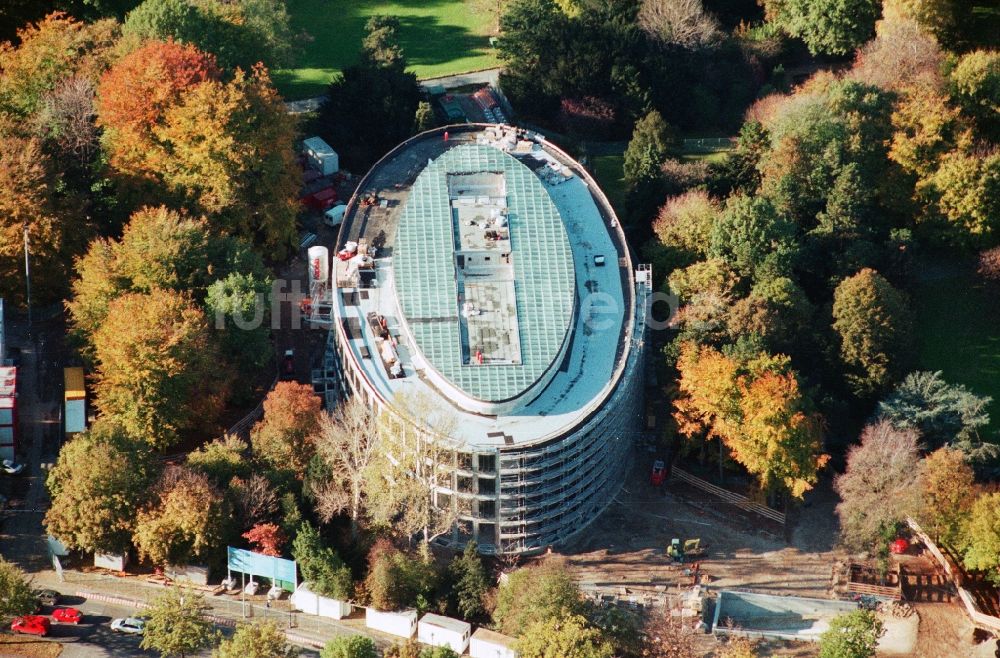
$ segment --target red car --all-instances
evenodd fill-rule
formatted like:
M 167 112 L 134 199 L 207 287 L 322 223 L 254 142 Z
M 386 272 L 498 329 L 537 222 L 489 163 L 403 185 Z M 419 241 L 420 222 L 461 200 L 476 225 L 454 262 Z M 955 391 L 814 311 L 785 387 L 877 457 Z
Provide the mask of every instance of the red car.
M 651 473 L 650 479 L 652 486 L 661 486 L 665 480 L 666 474 L 666 469 L 664 461 L 659 459 L 654 462 Z
M 52 613 L 52 618 L 58 622 L 63 623 L 77 624 L 80 623 L 82 615 L 78 609 L 68 607 L 64 608 L 56 608 Z
M 44 637 L 48 635 L 51 627 L 50 620 L 46 617 L 38 615 L 27 615 L 13 619 L 11 626 L 11 630 L 15 633 L 30 634 Z

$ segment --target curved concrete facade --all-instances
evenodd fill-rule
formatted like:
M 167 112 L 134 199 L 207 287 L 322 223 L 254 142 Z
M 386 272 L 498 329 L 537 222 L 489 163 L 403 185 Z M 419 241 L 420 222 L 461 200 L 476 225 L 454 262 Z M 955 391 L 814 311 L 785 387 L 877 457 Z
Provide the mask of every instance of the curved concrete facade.
M 382 158 L 362 180 L 347 209 L 336 248 L 350 241 L 375 244 L 375 266 L 366 284 L 349 278 L 337 281 L 333 303 L 335 321 L 330 333 L 329 356 L 337 361 L 341 389 L 396 417 L 406 433 L 448 444 L 450 485 L 438 488 L 438 503 L 462 509 L 460 524 L 441 540 L 460 545 L 473 538 L 486 553 L 534 553 L 564 542 L 583 530 L 613 499 L 624 481 L 632 456 L 633 440 L 640 427 L 643 399 L 643 346 L 649 270 L 636 271 L 615 212 L 588 172 L 564 152 L 537 134 L 512 128 L 469 124 L 440 128 L 413 137 Z M 452 148 L 465 143 L 485 143 L 508 151 L 535 169 L 564 220 L 572 244 L 577 286 L 569 335 L 552 365 L 528 390 L 532 400 L 514 409 L 484 410 L 439 389 L 399 315 L 393 268 L 395 243 L 392 232 L 398 220 L 391 209 L 405 206 L 409 189 L 427 163 Z M 450 436 L 438 436 L 399 409 L 399 391 L 426 390 L 456 421 Z M 375 355 L 377 340 L 365 319 L 381 319 L 388 340 L 397 345 L 400 376 L 393 378 Z M 372 192 L 387 203 L 364 206 L 359 201 Z

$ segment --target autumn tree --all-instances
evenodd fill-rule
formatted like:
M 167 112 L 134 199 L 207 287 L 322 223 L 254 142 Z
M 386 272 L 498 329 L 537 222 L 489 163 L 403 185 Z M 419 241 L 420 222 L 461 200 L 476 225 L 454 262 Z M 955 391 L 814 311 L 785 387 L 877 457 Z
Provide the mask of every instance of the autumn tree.
M 966 567 L 984 572 L 993 583 L 1000 585 L 1000 493 L 981 493 L 972 505 L 962 536 L 964 546 L 963 561 Z
M 280 505 L 279 494 L 274 484 L 266 477 L 258 472 L 244 476 L 235 476 L 228 483 L 227 497 L 231 503 L 241 528 L 249 528 L 262 524 L 268 524 L 278 516 Z
M 220 548 L 224 539 L 225 527 L 229 512 L 222 494 L 211 484 L 206 476 L 181 466 L 168 466 L 154 489 L 154 502 L 138 512 L 134 540 L 141 556 L 157 565 L 185 565 L 192 559 L 207 559 L 211 552 Z
M 279 526 L 272 523 L 261 523 L 254 526 L 241 536 L 247 541 L 255 552 L 274 557 L 281 557 L 283 554 L 282 548 L 285 544 L 287 539 Z
M 667 44 L 692 49 L 708 47 L 718 44 L 723 39 L 718 23 L 712 15 L 706 12 L 701 0 L 643 0 L 638 15 L 639 24 L 645 32 L 655 39 Z
M 918 182 L 917 191 L 930 205 L 930 219 L 941 218 L 951 230 L 952 240 L 961 244 L 992 243 L 999 227 L 997 222 L 1000 217 L 1000 150 L 981 153 L 968 153 L 954 150 L 942 157 L 939 168 Z
M 123 173 L 140 177 L 153 175 L 165 155 L 155 140 L 154 128 L 161 127 L 168 109 L 180 101 L 185 92 L 206 81 L 218 79 L 220 73 L 214 57 L 199 50 L 190 44 L 184 45 L 170 41 L 166 42 L 152 41 L 125 56 L 101 76 L 97 92 L 98 124 L 104 129 L 103 140 L 112 166 Z
M 130 435 L 145 441 L 154 448 L 163 449 L 175 444 L 181 433 L 199 425 L 203 426 L 214 419 L 225 396 L 224 383 L 220 381 L 215 354 L 203 314 L 185 294 L 158 289 L 149 294 L 131 293 L 121 296 L 109 303 L 107 320 L 93 334 L 94 352 L 97 368 L 95 387 L 97 409 L 114 419 Z
M 518 638 L 516 645 L 518 655 L 527 658 L 611 658 L 615 653 L 610 643 L 603 639 L 599 630 L 588 625 L 586 619 L 581 616 L 574 615 L 558 618 L 540 619 L 529 625 Z
M 57 204 L 53 187 L 57 182 L 50 172 L 54 164 L 44 152 L 40 139 L 3 134 L 0 130 L 0 295 L 17 304 L 25 301 L 24 248 L 27 237 L 35 305 L 41 300 L 46 303 L 64 294 L 67 275 L 66 261 L 81 250 L 81 243 L 91 231 L 87 221 L 83 221 L 70 232 L 66 211 Z
M 217 647 L 212 651 L 212 658 L 294 658 L 300 655 L 299 649 L 289 646 L 285 632 L 274 622 L 266 621 L 259 623 L 244 623 L 238 626 L 231 637 L 223 639 Z
M 264 416 L 251 430 L 251 442 L 255 456 L 277 470 L 290 472 L 300 479 L 304 476 L 310 460 L 315 453 L 315 439 L 320 419 L 321 401 L 310 385 L 281 381 L 267 395 L 263 403 Z
M 929 455 L 920 464 L 921 504 L 917 512 L 917 517 L 922 526 L 936 540 L 952 547 L 961 545 L 960 537 L 976 496 L 976 485 L 973 471 L 966 461 L 966 456 L 959 450 L 943 446 Z
M 341 512 L 347 512 L 351 521 L 352 536 L 356 537 L 365 511 L 365 497 L 369 480 L 380 476 L 372 472 L 380 442 L 380 428 L 377 416 L 367 404 L 357 396 L 352 396 L 338 406 L 332 414 L 322 414 L 319 420 L 315 440 L 316 450 L 326 467 L 321 482 L 311 483 L 318 513 L 323 521 L 327 522 Z
M 841 614 L 831 620 L 829 628 L 819 638 L 819 658 L 875 658 L 877 651 L 878 641 L 885 632 L 884 624 L 873 611 L 860 609 Z
M 648 616 L 643 627 L 643 640 L 642 655 L 651 658 L 695 658 L 694 638 L 692 632 L 685 627 L 683 622 L 672 614 L 670 610 L 652 613 Z
M 726 355 L 711 347 L 684 344 L 677 365 L 680 375 L 678 397 L 675 401 L 675 417 L 680 432 L 689 437 L 703 436 L 707 439 L 716 439 L 728 448 L 734 458 L 758 479 L 761 489 L 768 492 L 784 490 L 799 498 L 812 487 L 828 458 L 821 454 L 821 422 L 806 396 L 801 393 L 796 376 L 787 369 L 787 360 L 760 354 L 745 363 Z
M 748 638 L 734 635 L 730 635 L 720 655 L 720 658 L 758 658 L 757 644 Z
M 452 530 L 463 513 L 468 513 L 464 502 L 452 496 L 448 505 L 438 505 L 438 491 L 451 486 L 455 472 L 453 456 L 457 448 L 452 438 L 457 420 L 449 409 L 441 408 L 425 395 L 399 396 L 396 401 L 402 413 L 400 418 L 385 420 L 380 445 L 372 465 L 372 476 L 367 479 L 366 503 L 369 521 L 392 529 L 400 537 L 409 540 L 419 532 L 425 549 L 438 537 Z
M 397 549 L 384 539 L 373 544 L 368 557 L 368 573 L 364 582 L 365 589 L 372 605 L 379 610 L 391 611 L 415 606 L 421 600 L 428 601 L 437 581 L 437 574 L 428 554 L 421 556 L 405 553 Z
M 846 378 L 856 393 L 862 396 L 880 392 L 900 378 L 912 357 L 913 339 L 913 315 L 905 295 L 897 290 L 875 270 L 865 268 L 840 283 L 834 292 L 833 305 L 833 327 L 840 340 L 840 356 L 846 368 Z
M 38 601 L 27 575 L 13 563 L 7 561 L 0 557 L 0 618 L 29 614 L 35 611 Z
M 837 506 L 843 544 L 854 550 L 868 550 L 876 547 L 885 532 L 893 528 L 916 510 L 919 503 L 920 492 L 917 481 L 920 471 L 917 433 L 912 430 L 898 430 L 887 422 L 881 421 L 864 428 L 859 445 L 852 446 L 848 452 L 845 473 L 836 477 L 834 486 L 842 501 Z
M 192 87 L 164 112 L 163 123 L 153 131 L 164 157 L 144 163 L 146 174 L 157 177 L 170 189 L 210 217 L 216 230 L 225 234 L 247 238 L 269 257 L 280 260 L 288 254 L 296 240 L 295 218 L 298 211 L 297 196 L 300 182 L 296 173 L 293 145 L 297 136 L 294 118 L 288 114 L 265 69 L 257 67 L 247 74 L 238 69 L 229 82 L 213 80 Z
M 984 136 L 993 139 L 1000 137 L 1000 64 L 1000 51 L 977 50 L 963 55 L 951 72 L 950 79 L 953 95 L 967 115 L 976 122 Z
M 661 208 L 653 226 L 656 236 L 663 245 L 677 250 L 690 258 L 703 258 L 707 256 L 711 245 L 712 229 L 720 214 L 719 204 L 702 190 L 692 190 L 677 196 L 670 197 Z
M 154 468 L 147 446 L 130 438 L 109 419 L 102 418 L 86 432 L 76 436 L 62 447 L 56 463 L 49 473 L 46 482 L 52 503 L 44 518 L 45 529 L 69 548 L 91 552 L 121 553 L 129 547 L 136 522 L 135 509 L 143 505 L 149 496 L 149 488 L 155 478 Z
M 0 102 L 0 112 L 10 113 L 24 120 L 35 114 L 40 108 L 46 96 L 54 90 L 62 80 L 77 75 L 94 80 L 110 58 L 110 50 L 116 37 L 116 24 L 112 21 L 99 21 L 89 24 L 74 19 L 61 12 L 53 12 L 37 22 L 19 29 L 16 42 L 0 41 Z
M 550 559 L 536 566 L 521 568 L 509 574 L 507 581 L 498 588 L 496 606 L 492 614 L 494 623 L 501 632 L 518 637 L 524 634 L 533 623 L 556 621 L 584 613 L 584 605 L 578 586 L 563 562 Z
M 212 622 L 206 616 L 212 611 L 201 593 L 177 587 L 171 587 L 155 598 L 145 613 L 148 617 L 140 646 L 144 649 L 151 649 L 159 652 L 164 657 L 186 657 L 210 646 L 215 638 Z
M 353 596 L 353 584 L 351 571 L 332 548 L 326 545 L 317 529 L 306 521 L 299 527 L 292 544 L 291 551 L 305 581 L 309 582 L 313 591 L 320 595 L 343 601 L 350 600 Z

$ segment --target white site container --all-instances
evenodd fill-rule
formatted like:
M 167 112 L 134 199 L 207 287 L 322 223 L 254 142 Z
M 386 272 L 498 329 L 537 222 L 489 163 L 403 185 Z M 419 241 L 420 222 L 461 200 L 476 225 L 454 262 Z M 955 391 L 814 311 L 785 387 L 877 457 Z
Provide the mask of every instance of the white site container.
M 115 554 L 95 553 L 94 558 L 94 566 L 115 571 L 124 571 L 128 563 L 128 554 Z
M 448 647 L 460 655 L 464 653 L 469 644 L 471 633 L 471 624 L 463 621 L 427 612 L 421 619 L 418 626 L 418 642 L 438 647 Z
M 303 150 L 311 166 L 318 171 L 324 176 L 329 176 L 339 171 L 339 156 L 324 140 L 319 137 L 311 137 L 303 141 Z
M 469 650 L 471 658 L 517 658 L 518 654 L 514 649 L 515 639 L 511 637 L 483 628 L 478 628 L 471 638 Z
M 346 602 L 316 594 L 309 587 L 310 583 L 301 583 L 290 598 L 292 606 L 303 613 L 336 619 L 341 619 L 349 616 L 352 611 L 352 605 Z
M 407 639 L 412 638 L 417 628 L 417 610 L 412 610 L 393 612 L 383 612 L 370 608 L 366 608 L 366 627 Z

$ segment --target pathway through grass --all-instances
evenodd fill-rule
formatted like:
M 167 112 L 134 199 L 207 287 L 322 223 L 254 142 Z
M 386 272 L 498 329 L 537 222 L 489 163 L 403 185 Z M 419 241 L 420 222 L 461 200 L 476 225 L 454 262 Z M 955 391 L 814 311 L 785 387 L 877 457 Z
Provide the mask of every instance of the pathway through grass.
M 400 41 L 411 68 L 421 79 L 488 68 L 498 65 L 495 54 L 489 43 L 490 15 L 473 8 L 468 0 L 289 0 L 288 5 L 294 31 L 309 35 L 297 59 L 296 68 L 276 71 L 274 77 L 277 87 L 287 99 L 305 98 L 321 94 L 336 72 L 356 61 L 363 36 L 365 22 L 371 15 L 384 14 L 398 17 L 400 21 Z

